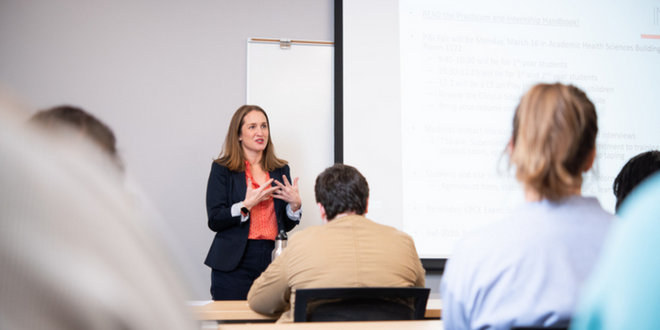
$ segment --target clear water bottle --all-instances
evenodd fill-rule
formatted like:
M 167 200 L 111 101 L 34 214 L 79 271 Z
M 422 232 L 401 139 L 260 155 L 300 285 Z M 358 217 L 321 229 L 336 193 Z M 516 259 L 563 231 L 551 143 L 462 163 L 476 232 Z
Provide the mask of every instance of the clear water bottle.
M 275 246 L 272 252 L 272 261 L 274 261 L 277 256 L 279 256 L 287 245 L 288 237 L 285 231 L 281 230 L 276 238 L 275 242 Z

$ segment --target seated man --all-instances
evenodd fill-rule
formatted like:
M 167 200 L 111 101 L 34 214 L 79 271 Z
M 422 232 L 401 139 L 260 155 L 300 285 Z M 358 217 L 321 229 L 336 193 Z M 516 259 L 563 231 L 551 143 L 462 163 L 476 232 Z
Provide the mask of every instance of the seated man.
M 292 236 L 287 247 L 281 255 L 275 259 L 261 276 L 255 281 L 248 294 L 248 303 L 254 311 L 265 314 L 279 314 L 295 303 L 295 290 L 301 288 L 358 287 L 423 287 L 425 283 L 425 273 L 411 237 L 394 228 L 376 223 L 364 217 L 368 207 L 369 188 L 366 180 L 356 168 L 340 164 L 336 164 L 320 174 L 316 180 L 315 195 L 324 225 L 307 228 Z M 280 322 L 292 322 L 293 305 L 291 309 L 280 317 Z

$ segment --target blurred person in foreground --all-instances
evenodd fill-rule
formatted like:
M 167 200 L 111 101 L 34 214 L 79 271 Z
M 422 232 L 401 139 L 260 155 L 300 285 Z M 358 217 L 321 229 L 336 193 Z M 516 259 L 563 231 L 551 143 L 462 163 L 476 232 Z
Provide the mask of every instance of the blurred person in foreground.
M 578 309 L 571 325 L 571 329 L 576 330 L 637 329 L 660 329 L 660 319 L 657 314 L 660 303 L 660 258 L 658 254 L 660 250 L 660 174 L 655 174 L 634 190 L 622 205 L 618 214 L 621 220 L 614 225 L 605 245 L 603 252 L 582 294 Z
M 272 314 L 284 313 L 279 320 L 283 322 L 292 322 L 295 299 L 295 290 L 303 288 L 358 287 L 425 287 L 425 271 L 417 254 L 413 240 L 410 236 L 394 228 L 379 224 L 365 217 L 368 207 L 369 189 L 367 181 L 357 169 L 348 165 L 336 164 L 328 168 L 317 177 L 315 187 L 315 196 L 324 225 L 309 227 L 291 236 L 287 247 L 254 282 L 248 294 L 248 302 L 251 308 L 259 313 Z
M 508 329 L 514 326 L 566 326 L 571 318 L 579 290 L 591 270 L 613 217 L 602 208 L 596 198 L 581 196 L 582 174 L 592 167 L 596 154 L 595 143 L 598 130 L 595 107 L 583 91 L 573 86 L 558 83 L 534 85 L 521 99 L 514 116 L 512 135 L 508 149 L 511 163 L 515 166 L 517 179 L 524 187 L 525 203 L 516 208 L 506 219 L 466 237 L 458 244 L 448 262 L 440 284 L 443 304 L 443 321 L 447 329 Z
M 97 147 L 76 141 L 76 132 L 53 139 L 51 134 L 28 129 L 0 108 L 0 329 L 194 329 L 195 325 L 184 306 L 187 290 L 182 284 L 181 277 L 157 239 L 130 202 L 121 183 L 110 175 L 107 167 L 101 167 L 89 155 L 102 152 Z
M 193 272 L 194 267 L 181 244 L 179 238 L 165 222 L 158 209 L 136 181 L 127 175 L 123 162 L 118 152 L 117 143 L 113 130 L 98 118 L 82 108 L 68 105 L 62 105 L 39 111 L 29 118 L 28 127 L 35 129 L 41 134 L 46 135 L 47 139 L 61 142 L 60 144 L 75 149 L 98 167 L 110 178 L 116 179 L 125 189 L 125 197 L 129 199 L 144 226 L 154 231 L 154 237 L 160 241 L 167 254 L 175 260 L 179 268 L 185 274 L 188 283 L 196 283 L 201 280 Z
M 617 199 L 615 207 L 617 213 L 621 205 L 629 194 L 643 181 L 648 177 L 660 170 L 660 151 L 654 150 L 652 151 L 644 152 L 630 159 L 623 167 L 615 179 L 613 186 L 613 192 Z

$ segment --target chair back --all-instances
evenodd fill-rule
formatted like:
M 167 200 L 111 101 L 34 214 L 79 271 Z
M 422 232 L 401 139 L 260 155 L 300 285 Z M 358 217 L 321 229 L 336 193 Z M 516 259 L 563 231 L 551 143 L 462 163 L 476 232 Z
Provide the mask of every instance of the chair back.
M 358 288 L 330 288 L 308 289 L 297 289 L 295 296 L 294 322 L 360 321 L 409 320 L 424 319 L 430 289 L 413 287 L 370 287 L 372 288 L 362 287 Z

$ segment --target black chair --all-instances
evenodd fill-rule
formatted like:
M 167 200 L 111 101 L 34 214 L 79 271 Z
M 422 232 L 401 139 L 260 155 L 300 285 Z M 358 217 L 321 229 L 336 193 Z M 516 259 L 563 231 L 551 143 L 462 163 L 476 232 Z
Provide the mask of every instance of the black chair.
M 331 288 L 309 289 L 297 289 L 295 297 L 294 322 L 359 321 L 410 320 L 424 319 L 430 289 L 426 288 L 408 287 L 395 288 L 391 287 L 362 287 L 358 288 Z

